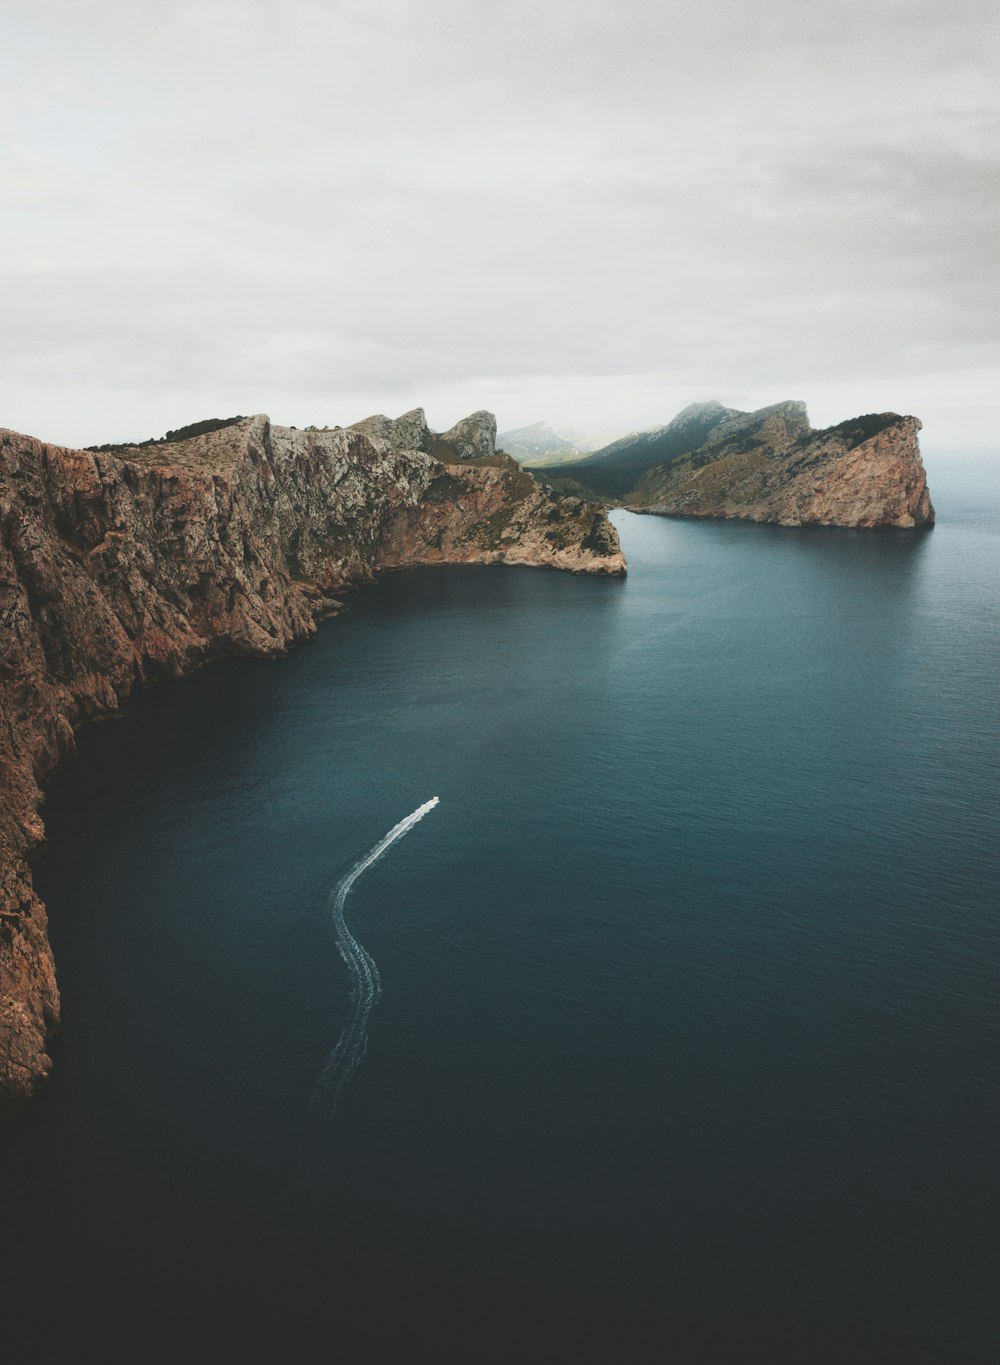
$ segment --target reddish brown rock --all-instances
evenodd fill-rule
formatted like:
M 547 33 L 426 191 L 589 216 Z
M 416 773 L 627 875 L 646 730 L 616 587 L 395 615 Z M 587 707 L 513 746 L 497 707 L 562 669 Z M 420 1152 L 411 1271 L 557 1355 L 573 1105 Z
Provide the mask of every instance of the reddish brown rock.
M 763 422 L 751 430 L 722 438 L 646 473 L 626 502 L 635 510 L 678 516 L 733 518 L 791 526 L 814 525 L 908 528 L 933 525 L 934 514 L 918 444 L 919 419 L 887 413 L 863 416 L 822 431 Z
M 626 572 L 616 533 L 600 510 L 542 487 L 505 457 L 485 454 L 491 463 L 448 462 L 356 430 L 297 433 L 259 415 L 184 442 L 105 452 L 71 451 L 0 429 L 0 1102 L 0 1114 L 27 1100 L 50 1072 L 46 1044 L 58 1024 L 59 1002 L 43 907 L 32 890 L 28 858 L 42 838 L 41 784 L 73 744 L 76 726 L 121 708 L 135 686 L 155 677 L 178 677 L 222 653 L 278 655 L 315 632 L 317 619 L 338 609 L 337 593 L 384 570 L 430 563 L 524 563 L 606 575 Z M 492 445 L 488 424 L 479 413 L 469 422 Z

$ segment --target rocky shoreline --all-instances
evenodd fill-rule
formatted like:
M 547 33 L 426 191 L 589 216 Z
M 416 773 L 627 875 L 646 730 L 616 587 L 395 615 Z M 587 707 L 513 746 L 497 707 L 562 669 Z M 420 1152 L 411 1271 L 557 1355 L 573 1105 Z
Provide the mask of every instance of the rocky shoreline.
M 601 509 L 539 483 L 494 448 L 495 422 L 480 412 L 443 434 L 430 433 L 420 409 L 399 419 L 372 418 L 354 428 L 304 432 L 274 425 L 264 416 L 240 419 L 187 440 L 93 451 L 72 450 L 0 429 L 0 1033 L 0 1116 L 29 1101 L 51 1071 L 47 1046 L 59 1025 L 59 997 L 43 906 L 33 890 L 29 859 L 43 841 L 42 786 L 60 760 L 73 750 L 77 727 L 121 709 L 134 689 L 156 678 L 177 678 L 226 653 L 276 657 L 315 634 L 317 620 L 341 609 L 338 594 L 385 571 L 429 564 L 525 564 L 591 574 L 622 575 L 627 571 L 616 532 Z

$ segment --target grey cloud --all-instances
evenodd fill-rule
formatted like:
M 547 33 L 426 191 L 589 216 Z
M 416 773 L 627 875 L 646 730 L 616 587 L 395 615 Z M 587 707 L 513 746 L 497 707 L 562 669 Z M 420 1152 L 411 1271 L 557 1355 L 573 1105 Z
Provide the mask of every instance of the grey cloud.
M 674 399 L 779 388 L 775 399 L 837 384 L 846 401 L 925 376 L 954 376 L 955 392 L 997 359 L 998 108 L 987 57 L 998 30 L 994 6 L 966 0 L 945 9 L 926 0 L 793 4 L 513 3 L 443 0 L 275 4 L 259 0 L 118 6 L 78 2 L 19 5 L 0 89 L 0 171 L 2 270 L 0 421 L 66 439 L 98 439 L 127 416 L 145 430 L 204 415 L 181 404 L 277 409 L 282 417 L 350 420 L 374 408 L 439 403 L 445 426 L 468 407 L 502 403 L 501 423 L 586 418 L 618 430 L 669 417 Z

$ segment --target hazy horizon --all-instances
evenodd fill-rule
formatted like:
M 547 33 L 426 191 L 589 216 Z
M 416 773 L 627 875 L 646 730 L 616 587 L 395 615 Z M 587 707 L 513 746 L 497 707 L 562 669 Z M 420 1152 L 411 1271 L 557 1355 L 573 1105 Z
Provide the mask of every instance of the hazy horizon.
M 923 420 L 925 450 L 996 450 L 1000 101 L 994 76 L 1000 18 L 988 3 L 880 0 L 862 11 L 842 0 L 803 7 L 770 0 L 750 11 L 730 0 L 663 8 L 636 0 L 492 6 L 472 0 L 294 3 L 242 0 L 156 5 L 16 0 L 6 7 L 0 123 L 4 311 L 0 424 L 69 445 L 144 438 L 205 417 L 264 411 L 280 424 L 346 425 L 376 411 L 394 415 L 420 405 L 439 431 L 479 407 L 495 411 L 501 431 L 542 420 L 610 438 L 665 423 L 690 402 L 712 398 L 737 409 L 802 398 L 819 428 L 871 410 L 913 413 Z

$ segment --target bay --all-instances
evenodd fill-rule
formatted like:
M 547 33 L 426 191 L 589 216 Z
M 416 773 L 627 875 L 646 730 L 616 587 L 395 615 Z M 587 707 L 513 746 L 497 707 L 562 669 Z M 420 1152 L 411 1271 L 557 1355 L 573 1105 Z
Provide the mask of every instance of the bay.
M 4 1211 L 4 1278 L 29 1341 L 275 1359 L 309 1350 L 431 1351 L 450 1359 L 981 1362 L 996 1360 L 1000 1121 L 997 755 L 1000 642 L 1000 490 L 994 465 L 956 460 L 931 473 L 940 522 L 932 532 L 858 532 L 690 522 L 615 513 L 631 572 L 623 582 L 517 569 L 454 568 L 395 575 L 357 592 L 313 644 L 276 663 L 232 660 L 137 698 L 126 718 L 91 728 L 50 787 L 37 885 L 48 907 L 66 1015 L 50 1089 L 0 1140 L 11 1193 Z M 350 974 L 338 950 L 331 899 L 342 878 L 398 822 L 436 795 L 441 801 L 359 876 L 343 903 L 347 925 L 381 976 L 360 1058 L 331 1114 L 309 1102 L 352 1009 Z

